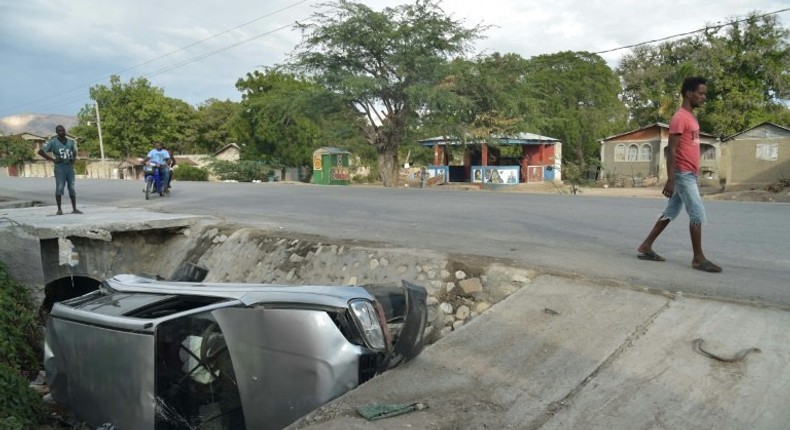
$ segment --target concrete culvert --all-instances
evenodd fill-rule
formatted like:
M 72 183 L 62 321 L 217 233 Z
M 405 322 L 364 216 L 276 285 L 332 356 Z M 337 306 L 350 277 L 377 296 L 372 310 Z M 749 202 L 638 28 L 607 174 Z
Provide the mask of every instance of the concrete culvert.
M 100 281 L 89 277 L 81 276 L 68 276 L 49 282 L 45 287 L 45 298 L 40 310 L 43 316 L 48 315 L 55 303 L 61 301 L 81 296 L 99 289 Z

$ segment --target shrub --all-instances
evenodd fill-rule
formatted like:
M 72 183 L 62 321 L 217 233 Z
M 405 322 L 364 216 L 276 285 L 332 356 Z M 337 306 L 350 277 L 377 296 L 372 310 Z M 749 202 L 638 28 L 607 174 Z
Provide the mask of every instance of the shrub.
M 87 160 L 83 159 L 77 159 L 79 160 L 75 160 L 74 165 L 75 174 L 78 175 L 86 175 L 87 173 Z
M 4 265 L 0 262 L 0 363 L 5 363 L 13 368 L 28 372 L 37 373 L 41 366 L 43 338 L 41 329 L 36 317 L 36 312 L 26 287 L 15 280 L 9 275 Z
M 0 430 L 27 429 L 44 418 L 45 407 L 39 395 L 29 388 L 29 381 L 22 375 L 29 374 L 38 374 L 41 364 L 42 332 L 35 316 L 36 312 L 26 287 L 15 280 L 9 275 L 4 265 L 0 262 Z
M 270 175 L 274 173 L 272 168 L 263 162 L 250 160 L 245 160 L 234 162 L 218 160 L 210 164 L 209 169 L 222 180 L 231 180 L 241 182 L 263 181 L 267 181 Z
M 22 430 L 31 428 L 34 424 L 42 422 L 46 415 L 46 407 L 38 394 L 29 387 L 29 383 L 26 379 L 19 375 L 17 371 L 6 364 L 0 363 L 0 430 Z
M 174 174 L 174 179 L 181 181 L 208 181 L 209 172 L 196 166 L 186 165 L 180 165 L 175 169 L 173 170 Z

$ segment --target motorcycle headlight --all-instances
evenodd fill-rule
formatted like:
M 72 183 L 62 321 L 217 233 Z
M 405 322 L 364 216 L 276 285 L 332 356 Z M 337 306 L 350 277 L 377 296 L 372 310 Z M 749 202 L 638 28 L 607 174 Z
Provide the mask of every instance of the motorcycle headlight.
M 384 334 L 377 314 L 374 305 L 369 301 L 360 299 L 352 301 L 349 304 L 356 322 L 366 341 L 371 348 L 382 350 L 386 349 L 386 343 Z

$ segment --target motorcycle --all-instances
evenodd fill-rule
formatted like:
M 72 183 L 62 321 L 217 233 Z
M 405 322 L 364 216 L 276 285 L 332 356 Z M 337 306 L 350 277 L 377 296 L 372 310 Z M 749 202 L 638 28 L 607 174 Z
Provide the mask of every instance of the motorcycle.
M 159 193 L 158 194 L 163 197 L 166 192 L 165 185 L 162 180 L 164 175 L 161 172 L 162 166 L 155 163 L 148 163 L 143 165 L 145 185 L 144 191 L 146 200 L 148 200 L 151 192 Z

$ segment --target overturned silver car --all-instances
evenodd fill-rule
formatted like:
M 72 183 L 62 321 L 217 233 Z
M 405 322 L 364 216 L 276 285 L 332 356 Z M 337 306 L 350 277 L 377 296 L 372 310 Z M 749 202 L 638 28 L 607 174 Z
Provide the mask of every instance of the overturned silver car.
M 383 371 L 416 356 L 422 349 L 427 313 L 425 288 L 404 281 L 402 286 L 298 286 L 169 282 L 131 275 L 119 275 L 104 281 L 98 291 L 54 305 L 46 325 L 45 368 L 53 398 L 93 427 L 111 422 L 118 429 L 280 429 L 303 415 L 350 390 Z

